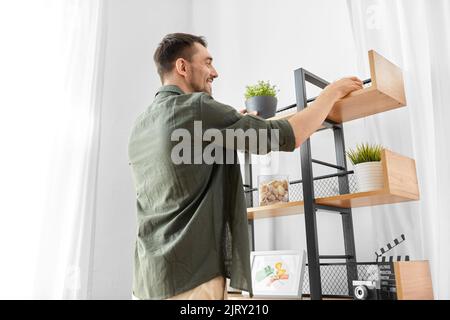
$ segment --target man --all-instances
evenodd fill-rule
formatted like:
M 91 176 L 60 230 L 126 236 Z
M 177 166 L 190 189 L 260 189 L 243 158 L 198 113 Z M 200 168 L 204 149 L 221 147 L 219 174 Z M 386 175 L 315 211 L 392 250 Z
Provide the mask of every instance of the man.
M 264 134 L 258 135 L 256 143 L 266 149 L 265 153 L 273 150 L 292 151 L 299 146 L 320 127 L 336 101 L 352 91 L 362 88 L 362 82 L 356 77 L 346 78 L 336 81 L 325 88 L 314 103 L 288 120 L 265 120 L 255 115 L 238 113 L 234 108 L 216 101 L 212 98 L 212 82 L 219 76 L 212 63 L 213 59 L 209 52 L 204 38 L 182 33 L 174 33 L 164 37 L 155 52 L 154 59 L 163 86 L 157 92 L 153 102 L 136 121 L 129 140 L 129 157 L 132 168 L 137 195 L 138 227 L 134 264 L 133 295 L 140 299 L 226 299 L 226 278 L 230 278 L 231 287 L 251 292 L 250 257 L 246 209 L 240 167 L 237 162 L 236 149 L 259 153 L 259 149 L 251 148 L 250 144 L 237 146 L 232 143 L 235 139 L 201 141 L 203 147 L 214 143 L 234 156 L 235 161 L 230 163 L 198 161 L 198 152 L 192 157 L 190 150 L 180 153 L 182 158 L 194 161 L 174 161 L 174 154 L 178 141 L 174 141 L 175 133 L 194 133 L 190 141 L 195 145 L 196 123 L 201 125 L 201 133 L 211 130 L 222 133 L 228 130 L 255 130 Z M 276 130 L 276 135 L 268 134 Z

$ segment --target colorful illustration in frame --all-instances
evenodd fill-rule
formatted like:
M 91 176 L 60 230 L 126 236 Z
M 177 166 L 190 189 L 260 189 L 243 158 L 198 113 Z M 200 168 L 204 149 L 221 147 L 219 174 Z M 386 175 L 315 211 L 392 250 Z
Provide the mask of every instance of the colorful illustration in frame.
M 261 295 L 268 296 L 301 297 L 305 264 L 305 252 L 295 251 L 256 251 L 251 253 L 252 279 L 253 292 L 255 296 Z

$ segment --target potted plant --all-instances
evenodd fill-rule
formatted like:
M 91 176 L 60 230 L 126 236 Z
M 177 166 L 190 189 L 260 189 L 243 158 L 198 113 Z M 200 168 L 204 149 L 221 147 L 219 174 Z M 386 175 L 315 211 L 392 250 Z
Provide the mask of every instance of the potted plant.
M 381 163 L 381 154 L 383 147 L 375 144 L 371 145 L 367 143 L 362 143 L 364 144 L 357 145 L 356 149 L 347 151 L 347 154 L 353 165 L 359 192 L 371 191 L 383 188 L 383 175 Z
M 247 111 L 257 111 L 257 115 L 265 119 L 269 118 L 274 116 L 276 111 L 277 105 L 277 100 L 276 95 L 277 91 L 275 85 L 271 85 L 269 81 L 258 81 L 256 85 L 246 86 L 246 90 L 245 95 L 246 100 L 245 103 Z

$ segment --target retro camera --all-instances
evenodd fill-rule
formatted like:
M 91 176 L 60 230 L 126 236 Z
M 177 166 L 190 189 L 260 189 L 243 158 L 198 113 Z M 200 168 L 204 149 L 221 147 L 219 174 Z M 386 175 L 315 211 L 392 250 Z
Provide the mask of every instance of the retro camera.
M 369 280 L 365 281 L 353 281 L 353 295 L 355 300 L 378 300 L 378 290 L 376 289 L 379 289 L 378 281 L 372 280 Z

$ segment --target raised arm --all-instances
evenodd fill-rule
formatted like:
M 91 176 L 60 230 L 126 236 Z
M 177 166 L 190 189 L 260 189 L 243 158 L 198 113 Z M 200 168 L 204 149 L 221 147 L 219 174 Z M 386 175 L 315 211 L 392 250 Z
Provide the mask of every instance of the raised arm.
M 356 77 L 348 77 L 336 81 L 330 84 L 326 87 L 312 104 L 303 110 L 297 113 L 288 120 L 292 127 L 295 137 L 295 146 L 298 147 L 320 127 L 337 101 L 353 91 L 362 89 L 363 85 L 362 81 Z

